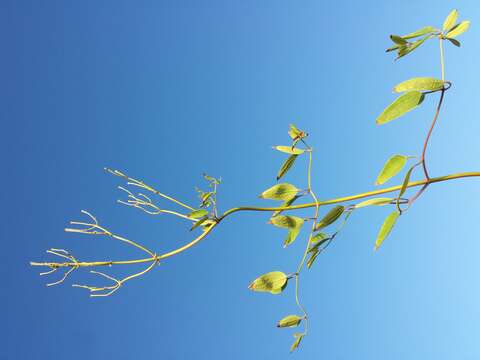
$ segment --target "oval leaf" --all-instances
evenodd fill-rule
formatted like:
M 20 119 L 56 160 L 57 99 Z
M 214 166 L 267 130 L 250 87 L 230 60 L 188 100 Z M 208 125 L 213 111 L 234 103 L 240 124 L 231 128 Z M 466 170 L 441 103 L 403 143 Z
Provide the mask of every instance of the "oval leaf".
M 424 96 L 421 92 L 417 91 L 411 91 L 404 94 L 399 97 L 383 111 L 380 115 L 376 120 L 377 125 L 385 124 L 399 117 L 412 110 L 423 102 Z
M 292 336 L 294 336 L 295 340 L 290 349 L 290 352 L 292 352 L 298 348 L 302 339 L 304 335 L 303 333 L 296 333 Z
M 282 183 L 273 186 L 262 193 L 259 197 L 264 199 L 281 200 L 288 201 L 292 199 L 297 195 L 298 189 L 294 185 L 287 183 Z
M 377 250 L 381 245 L 385 239 L 390 233 L 397 220 L 399 216 L 400 215 L 398 211 L 394 211 L 387 217 L 381 227 L 379 232 L 375 243 L 374 250 Z
M 379 185 L 383 184 L 391 178 L 400 172 L 406 163 L 408 157 L 403 155 L 394 155 L 388 159 L 378 176 L 376 180 L 375 185 Z
M 303 153 L 304 153 L 305 150 L 297 148 L 293 148 L 292 146 L 275 146 L 274 149 L 278 150 L 278 151 L 290 154 L 299 155 Z
M 392 198 L 388 198 L 378 197 L 380 198 L 375 198 L 367 200 L 366 200 L 355 205 L 355 208 L 360 208 L 373 205 L 380 206 L 385 205 L 389 203 L 394 200 Z
M 449 31 L 453 28 L 457 21 L 458 17 L 458 12 L 455 8 L 454 10 L 452 10 L 446 18 L 443 24 L 443 31 Z
M 194 219 L 198 219 L 203 217 L 209 214 L 208 210 L 203 209 L 199 209 L 191 212 L 188 216 L 189 217 Z
M 470 25 L 470 21 L 463 21 L 457 25 L 450 31 L 446 34 L 446 37 L 449 38 L 454 38 L 462 34 L 466 31 L 467 31 Z
M 449 41 L 454 45 L 458 47 L 461 47 L 461 43 L 457 40 L 455 39 L 445 38 Z
M 249 289 L 253 291 L 260 292 L 268 292 L 272 294 L 277 294 L 281 293 L 287 284 L 288 279 L 286 275 L 282 272 L 278 271 L 275 271 L 264 274 L 256 279 L 249 285 Z
M 398 93 L 403 92 L 415 90 L 419 91 L 424 90 L 434 91 L 442 89 L 444 85 L 444 81 L 438 79 L 427 77 L 420 77 L 416 78 L 413 78 L 405 81 L 395 86 L 393 90 Z
M 285 175 L 288 170 L 292 167 L 298 155 L 292 154 L 294 155 L 290 155 L 285 162 L 284 162 L 277 175 L 277 181 Z
M 328 212 L 317 224 L 315 231 L 317 231 L 331 224 L 337 220 L 343 213 L 345 208 L 343 207 L 345 206 L 337 205 Z
M 303 318 L 297 315 L 288 315 L 280 320 L 277 324 L 277 327 L 282 328 L 290 327 L 294 327 L 298 326 Z
M 407 44 L 407 41 L 401 37 L 397 35 L 390 35 L 391 40 L 396 44 L 399 45 L 403 45 Z
M 195 224 L 191 227 L 190 231 L 194 230 L 196 228 L 204 223 L 209 219 L 208 216 L 204 216 L 194 223 Z
M 285 215 L 277 215 L 279 216 L 272 217 L 269 222 L 275 226 L 283 228 L 295 228 L 303 225 L 304 220 L 301 218 L 295 216 Z

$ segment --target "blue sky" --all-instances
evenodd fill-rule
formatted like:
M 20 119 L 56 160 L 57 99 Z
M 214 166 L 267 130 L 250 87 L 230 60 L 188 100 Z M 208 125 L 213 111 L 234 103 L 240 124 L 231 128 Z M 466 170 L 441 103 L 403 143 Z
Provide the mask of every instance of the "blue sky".
M 414 54 L 394 63 L 392 54 L 384 54 L 390 33 L 407 33 L 425 25 L 439 26 L 453 6 L 473 25 L 461 38 L 462 48 L 446 47 L 446 78 L 453 83 L 428 151 L 429 169 L 434 176 L 463 171 L 479 171 L 477 96 L 480 10 L 476 1 L 337 1 L 333 2 L 311 1 L 5 1 L 1 1 L 0 26 L 3 42 L 1 99 L 2 137 L 0 145 L 4 174 L 1 178 L 3 197 L 1 237 L 3 241 L 2 352 L 5 359 L 87 358 L 242 359 L 324 358 L 337 359 L 479 359 L 478 331 L 480 322 L 479 245 L 477 233 L 479 185 L 473 178 L 432 186 L 399 222 L 378 253 L 372 250 L 378 228 L 390 210 L 384 208 L 366 209 L 353 215 L 344 231 L 302 280 L 301 295 L 311 317 L 311 332 L 295 355 L 288 354 L 293 331 L 275 328 L 276 320 L 296 310 L 291 286 L 281 296 L 251 293 L 246 287 L 254 277 L 271 270 L 293 271 L 301 255 L 306 233 L 287 249 L 282 249 L 283 231 L 266 224 L 269 214 L 239 213 L 226 220 L 208 239 L 189 251 L 167 261 L 142 278 L 131 281 L 110 298 L 91 299 L 84 290 L 70 288 L 71 283 L 97 280 L 85 272 L 76 272 L 65 284 L 49 289 L 28 262 L 48 258 L 44 251 L 51 247 L 70 249 L 81 260 L 117 258 L 130 259 L 143 255 L 113 240 L 63 233 L 68 220 L 81 219 L 80 209 L 92 211 L 105 226 L 117 233 L 136 240 L 159 252 L 169 251 L 192 239 L 184 222 L 167 216 L 152 217 L 114 203 L 122 195 L 115 187 L 123 183 L 102 171 L 104 165 L 120 169 L 192 204 L 197 203 L 194 187 L 202 184 L 202 172 L 223 178 L 219 194 L 219 208 L 264 204 L 256 195 L 275 183 L 275 175 L 283 159 L 269 147 L 288 143 L 288 124 L 293 122 L 310 133 L 309 141 L 316 150 L 313 175 L 315 192 L 323 199 L 370 190 L 384 161 L 392 154 L 419 154 L 435 105 L 431 98 L 405 118 L 377 128 L 375 116 L 394 98 L 390 88 L 398 82 L 416 76 L 440 76 L 437 42 L 427 43 Z M 305 188 L 305 162 L 300 161 L 284 180 Z M 108 268 L 112 274 L 127 274 L 134 269 Z

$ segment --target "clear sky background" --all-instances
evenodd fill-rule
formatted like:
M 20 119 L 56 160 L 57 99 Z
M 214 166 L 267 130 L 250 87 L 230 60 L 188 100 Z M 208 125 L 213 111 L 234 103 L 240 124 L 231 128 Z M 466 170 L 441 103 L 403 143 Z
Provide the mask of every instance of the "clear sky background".
M 477 1 L 84 1 L 2 1 L 0 5 L 1 93 L 2 227 L 1 357 L 5 359 L 290 359 L 480 359 L 480 245 L 478 234 L 480 182 L 474 178 L 433 185 L 398 223 L 392 234 L 376 254 L 372 249 L 378 228 L 390 210 L 386 208 L 365 209 L 353 215 L 344 232 L 303 278 L 300 292 L 311 319 L 311 332 L 295 355 L 288 354 L 293 331 L 275 328 L 276 320 L 296 311 L 291 285 L 281 296 L 251 293 L 246 285 L 257 276 L 271 270 L 293 271 L 302 253 L 306 232 L 288 249 L 281 248 L 284 232 L 266 224 L 268 214 L 239 213 L 226 220 L 206 241 L 128 284 L 112 297 L 92 300 L 84 290 L 69 285 L 99 280 L 79 270 L 62 286 L 46 289 L 48 280 L 27 264 L 31 260 L 46 260 L 48 247 L 68 248 L 81 260 L 128 259 L 143 256 L 136 250 L 106 238 L 67 234 L 62 231 L 69 220 L 81 219 L 80 209 L 90 210 L 112 231 L 146 244 L 160 253 L 174 249 L 192 238 L 184 222 L 167 216 L 152 217 L 114 203 L 122 194 L 115 188 L 123 182 L 103 172 L 104 165 L 120 169 L 190 203 L 197 204 L 194 185 L 202 185 L 202 172 L 224 178 L 218 196 L 222 211 L 234 206 L 266 204 L 255 196 L 275 182 L 275 174 L 284 158 L 269 147 L 288 143 L 288 123 L 293 122 L 310 133 L 310 142 L 315 148 L 314 187 L 321 199 L 371 190 L 379 169 L 391 154 L 419 154 L 435 105 L 433 97 L 403 119 L 378 128 L 373 120 L 394 97 L 390 88 L 400 81 L 417 76 L 440 76 L 437 41 L 429 42 L 413 54 L 395 63 L 392 54 L 384 54 L 391 33 L 407 33 L 425 25 L 439 26 L 453 7 L 473 23 L 469 32 L 461 36 L 462 48 L 446 45 L 446 78 L 454 82 L 427 153 L 430 172 L 435 176 L 462 171 L 479 171 L 478 58 L 480 51 L 480 8 Z M 306 162 L 300 161 L 285 179 L 304 189 Z M 138 268 L 107 268 L 113 274 L 125 274 Z

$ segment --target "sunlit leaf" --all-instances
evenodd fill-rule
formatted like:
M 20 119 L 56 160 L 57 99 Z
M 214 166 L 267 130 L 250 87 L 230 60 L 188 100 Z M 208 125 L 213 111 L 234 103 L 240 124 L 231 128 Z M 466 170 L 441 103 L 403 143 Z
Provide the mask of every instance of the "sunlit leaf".
M 330 236 L 328 234 L 319 232 L 321 233 L 316 233 L 310 240 L 310 247 L 309 251 L 316 247 L 318 248 L 321 245 L 325 242 L 330 239 Z
M 470 26 L 470 21 L 463 21 L 457 25 L 449 31 L 446 35 L 447 38 L 454 38 L 462 34 L 466 31 L 467 31 Z
M 406 190 L 408 186 L 408 184 L 410 180 L 411 174 L 416 165 L 415 165 L 411 167 L 410 167 L 405 176 L 403 181 L 402 186 L 399 193 L 398 198 L 399 199 L 402 197 Z
M 286 173 L 293 165 L 298 155 L 290 155 L 285 162 L 284 162 L 277 175 L 277 180 L 278 180 L 283 177 Z
M 410 91 L 400 96 L 391 104 L 384 110 L 376 120 L 377 125 L 385 124 L 395 119 L 400 117 L 406 113 L 412 110 L 423 102 L 424 96 L 421 92 L 417 91 Z
M 343 213 L 345 208 L 343 207 L 345 206 L 338 205 L 333 208 L 318 222 L 316 226 L 315 231 L 317 231 L 331 224 L 337 220 Z
M 298 326 L 302 320 L 303 318 L 297 315 L 288 315 L 280 320 L 277 324 L 277 327 L 281 328 L 294 327 Z
M 298 189 L 294 185 L 287 183 L 282 183 L 273 186 L 262 193 L 259 197 L 265 199 L 279 200 L 288 201 L 294 198 L 298 194 Z
M 378 176 L 376 180 L 375 185 L 379 185 L 383 184 L 391 178 L 400 172 L 405 165 L 408 158 L 408 156 L 400 155 L 394 155 L 388 159 L 384 165 Z
M 397 35 L 390 35 L 391 40 L 396 44 L 401 45 L 407 44 L 407 41 L 401 37 Z
M 375 198 L 366 200 L 355 205 L 355 208 L 360 208 L 373 205 L 380 206 L 385 205 L 389 203 L 394 200 L 392 198 L 388 198 L 380 197 L 379 198 Z
M 449 31 L 453 28 L 457 21 L 458 17 L 458 12 L 455 8 L 454 10 L 452 10 L 446 18 L 443 24 L 443 31 Z
M 307 267 L 309 270 L 314 263 L 318 256 L 320 252 L 319 252 L 318 248 L 314 248 L 310 253 L 309 251 L 310 256 L 306 263 L 307 265 Z
M 430 26 L 426 26 L 414 32 L 401 36 L 404 39 L 409 39 L 425 35 L 430 34 L 436 32 L 436 30 L 434 27 Z
M 289 229 L 286 239 L 284 241 L 284 247 L 286 247 L 295 241 L 304 223 L 304 219 L 299 217 L 294 216 L 290 216 L 278 215 L 270 219 L 270 223 L 278 227 L 285 228 Z
M 273 148 L 281 152 L 283 152 L 289 154 L 299 155 L 303 153 L 304 153 L 305 150 L 297 148 L 293 148 L 292 146 L 276 146 Z
M 201 225 L 208 220 L 208 216 L 204 216 L 194 223 L 195 224 L 191 227 L 190 231 L 194 230 L 196 228 Z
M 264 274 L 256 279 L 249 285 L 249 289 L 253 291 L 260 292 L 268 292 L 272 294 L 277 294 L 281 293 L 286 286 L 288 281 L 287 275 L 282 272 L 278 271 L 275 271 Z
M 399 46 L 398 51 L 398 55 L 396 59 L 397 60 L 406 55 L 412 52 L 420 46 L 427 40 L 431 38 L 434 35 L 427 35 L 427 36 L 412 43 L 409 43 L 406 45 Z
M 401 92 L 416 90 L 420 91 L 422 90 L 433 91 L 442 89 L 444 85 L 444 81 L 437 79 L 429 77 L 420 77 L 416 78 L 413 78 L 405 81 L 395 86 L 393 90 L 398 93 Z
M 394 211 L 389 215 L 387 217 L 383 223 L 377 236 L 377 238 L 375 244 L 374 250 L 377 250 L 381 245 L 385 239 L 390 233 L 397 220 L 399 216 L 400 215 L 398 211 Z
M 455 39 L 447 38 L 445 38 L 449 41 L 454 45 L 458 47 L 461 47 L 461 43 L 457 40 Z
M 302 339 L 304 336 L 304 334 L 302 333 L 296 333 L 292 336 L 294 336 L 295 340 L 290 349 L 290 352 L 292 352 L 298 348 Z
M 307 136 L 307 134 L 303 131 L 297 128 L 294 124 L 290 124 L 290 128 L 288 132 L 289 136 L 294 140 L 303 138 Z
M 191 212 L 188 216 L 189 217 L 194 219 L 198 219 L 203 217 L 207 215 L 208 215 L 209 212 L 207 210 L 203 209 L 199 209 Z

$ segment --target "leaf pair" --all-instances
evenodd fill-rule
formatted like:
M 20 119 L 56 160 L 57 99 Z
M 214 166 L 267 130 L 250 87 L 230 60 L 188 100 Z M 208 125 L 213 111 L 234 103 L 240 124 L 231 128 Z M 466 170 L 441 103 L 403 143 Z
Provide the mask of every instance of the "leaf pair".
M 276 146 L 273 148 L 279 151 L 286 153 L 291 155 L 285 160 L 278 172 L 276 177 L 277 181 L 283 177 L 290 169 L 293 165 L 298 155 L 300 155 L 306 151 L 302 149 L 295 148 L 296 144 L 303 139 L 309 135 L 302 130 L 299 130 L 295 125 L 291 124 L 288 133 L 292 140 L 292 147 L 286 146 Z
M 463 21 L 457 24 L 458 16 L 459 16 L 458 11 L 454 9 L 449 14 L 446 18 L 443 24 L 443 38 L 449 40 L 453 44 L 458 47 L 460 47 L 460 43 L 458 40 L 454 39 L 468 30 L 470 26 L 470 21 Z
M 304 219 L 296 216 L 277 215 L 270 219 L 270 223 L 275 226 L 288 229 L 288 234 L 284 241 L 284 247 L 286 247 L 295 241 L 304 223 Z

